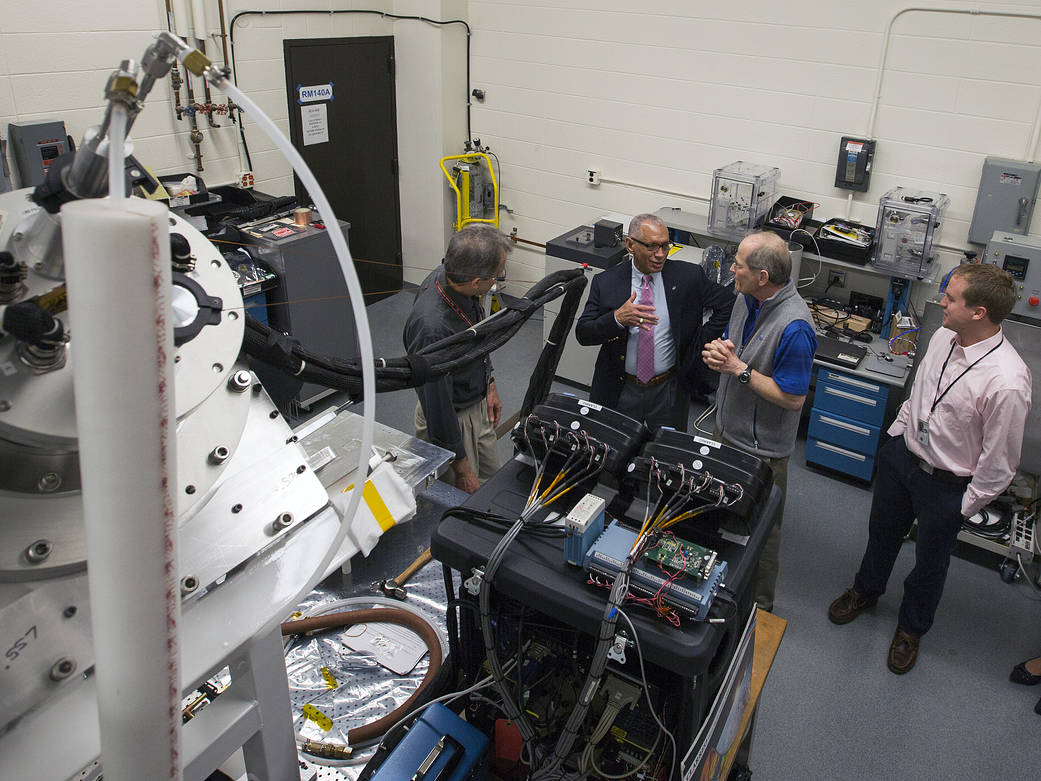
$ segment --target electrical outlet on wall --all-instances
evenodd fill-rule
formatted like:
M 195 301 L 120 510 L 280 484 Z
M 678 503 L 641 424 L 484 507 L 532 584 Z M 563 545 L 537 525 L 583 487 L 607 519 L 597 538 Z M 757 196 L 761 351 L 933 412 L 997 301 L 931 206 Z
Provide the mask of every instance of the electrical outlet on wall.
M 591 185 L 596 186 L 600 186 L 600 181 L 601 171 L 594 169 L 587 169 L 587 182 Z
M 828 275 L 828 287 L 845 288 L 846 273 L 843 271 L 829 270 Z

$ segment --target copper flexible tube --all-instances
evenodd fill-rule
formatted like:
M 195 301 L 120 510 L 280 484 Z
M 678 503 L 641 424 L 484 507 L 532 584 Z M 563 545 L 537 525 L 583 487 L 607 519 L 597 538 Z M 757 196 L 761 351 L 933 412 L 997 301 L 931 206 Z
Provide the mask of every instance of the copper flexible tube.
M 436 632 L 431 625 L 418 616 L 408 611 L 390 608 L 373 608 L 341 612 L 286 622 L 281 625 L 281 632 L 284 637 L 323 629 L 344 628 L 358 624 L 384 622 L 403 626 L 415 632 L 425 643 L 429 651 L 429 666 L 424 678 L 414 693 L 401 705 L 389 714 L 377 720 L 348 731 L 347 736 L 350 746 L 378 738 L 403 717 L 437 674 L 442 665 L 442 647 Z

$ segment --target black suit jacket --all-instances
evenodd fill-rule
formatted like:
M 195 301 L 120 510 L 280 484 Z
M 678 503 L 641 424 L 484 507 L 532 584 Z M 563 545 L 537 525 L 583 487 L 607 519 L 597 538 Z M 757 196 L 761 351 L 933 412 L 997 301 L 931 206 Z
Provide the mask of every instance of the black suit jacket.
M 695 391 L 699 367 L 703 366 L 701 352 L 703 344 L 721 336 L 728 322 L 735 298 L 733 291 L 709 280 L 700 265 L 669 259 L 663 266 L 662 275 L 672 334 L 675 342 L 678 377 L 683 388 L 691 395 Z M 631 297 L 632 261 L 628 259 L 594 276 L 585 308 L 576 325 L 576 340 L 583 345 L 601 345 L 591 385 L 590 400 L 607 406 L 614 406 L 619 399 L 624 382 L 628 329 L 615 323 L 614 312 Z M 710 319 L 703 323 L 706 308 L 712 311 Z

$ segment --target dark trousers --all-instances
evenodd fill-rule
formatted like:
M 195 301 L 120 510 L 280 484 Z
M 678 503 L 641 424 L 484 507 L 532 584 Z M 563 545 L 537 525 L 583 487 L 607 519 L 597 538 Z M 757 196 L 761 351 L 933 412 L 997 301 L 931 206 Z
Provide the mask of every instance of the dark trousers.
M 684 433 L 687 429 L 689 410 L 689 399 L 674 373 L 656 385 L 650 386 L 642 385 L 627 375 L 615 410 L 644 423 L 650 430 L 663 426 L 668 426 Z
M 942 594 L 950 559 L 962 521 L 960 508 L 966 482 L 947 476 L 930 475 L 920 468 L 917 458 L 908 451 L 901 435 L 889 441 L 881 448 L 869 523 L 869 540 L 861 565 L 854 582 L 854 589 L 865 598 L 876 598 L 884 593 L 902 543 L 916 517 L 918 521 L 914 567 L 904 582 L 904 593 L 899 612 L 898 627 L 912 635 L 921 636 L 930 629 Z

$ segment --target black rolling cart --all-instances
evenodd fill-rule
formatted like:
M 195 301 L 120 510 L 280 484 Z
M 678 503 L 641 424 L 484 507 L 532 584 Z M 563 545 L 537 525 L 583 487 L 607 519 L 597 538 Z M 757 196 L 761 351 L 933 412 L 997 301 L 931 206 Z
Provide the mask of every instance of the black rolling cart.
M 585 732 L 576 740 L 576 760 L 605 709 L 627 698 L 633 705 L 621 711 L 599 742 L 597 771 L 605 774 L 631 770 L 640 760 L 660 756 L 658 775 L 647 769 L 645 778 L 670 778 L 669 754 L 648 708 L 648 699 L 676 741 L 675 779 L 688 777 L 681 761 L 696 736 L 731 661 L 752 607 L 755 564 L 780 505 L 780 492 L 773 486 L 739 534 L 721 532 L 716 523 L 682 528 L 676 534 L 716 551 L 727 564 L 726 591 L 733 596 L 726 609 L 712 612 L 724 622 L 696 622 L 685 617 L 677 627 L 630 601 L 622 608 L 635 627 L 636 639 L 626 621 L 617 621 L 616 642 L 609 658 L 607 673 L 586 720 Z M 496 634 L 500 658 L 513 664 L 508 679 L 532 724 L 552 744 L 575 699 L 582 697 L 587 658 L 601 628 L 608 590 L 590 584 L 586 571 L 565 563 L 562 537 L 521 535 L 510 545 L 493 581 Z M 431 554 L 443 564 L 450 594 L 456 597 L 449 610 L 449 645 L 459 684 L 469 687 L 487 675 L 483 636 L 476 618 L 478 607 L 472 572 L 483 567 L 504 531 L 479 520 L 468 510 L 517 518 L 528 498 L 535 469 L 524 457 L 515 457 L 463 504 L 464 512 L 446 516 L 432 533 Z M 470 698 L 466 718 L 492 736 L 493 766 L 508 767 L 511 755 L 530 762 L 530 756 L 519 756 L 517 740 L 489 694 Z M 638 528 L 646 510 L 640 499 L 601 483 L 562 498 L 545 512 L 567 513 L 587 490 L 605 498 L 609 515 Z M 526 777 L 515 768 L 501 773 L 502 778 Z

